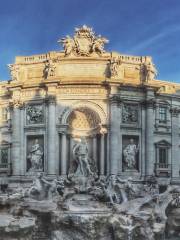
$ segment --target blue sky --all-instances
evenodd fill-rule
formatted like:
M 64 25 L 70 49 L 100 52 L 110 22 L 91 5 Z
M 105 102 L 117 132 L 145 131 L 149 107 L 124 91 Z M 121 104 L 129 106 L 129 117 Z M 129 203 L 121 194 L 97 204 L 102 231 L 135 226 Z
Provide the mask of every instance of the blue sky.
M 58 39 L 68 34 L 72 35 L 75 27 L 85 24 L 93 27 L 95 32 L 108 38 L 110 41 L 107 46 L 107 50 L 112 51 L 117 51 L 124 54 L 141 55 L 151 55 L 156 65 L 159 72 L 158 79 L 180 82 L 180 0 L 85 0 L 7 0 L 1 1 L 0 12 L 0 79 L 5 80 L 9 79 L 7 64 L 13 63 L 16 55 L 28 55 L 37 54 L 60 49 L 60 47 L 57 43 Z

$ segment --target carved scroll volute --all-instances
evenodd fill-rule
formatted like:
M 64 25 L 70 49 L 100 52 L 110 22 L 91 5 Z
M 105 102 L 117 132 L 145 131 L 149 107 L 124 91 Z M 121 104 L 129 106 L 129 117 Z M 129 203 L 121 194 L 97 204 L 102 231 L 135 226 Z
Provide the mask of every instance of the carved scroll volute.
M 172 107 L 170 110 L 171 115 L 174 117 L 178 117 L 180 113 L 180 109 L 176 107 Z

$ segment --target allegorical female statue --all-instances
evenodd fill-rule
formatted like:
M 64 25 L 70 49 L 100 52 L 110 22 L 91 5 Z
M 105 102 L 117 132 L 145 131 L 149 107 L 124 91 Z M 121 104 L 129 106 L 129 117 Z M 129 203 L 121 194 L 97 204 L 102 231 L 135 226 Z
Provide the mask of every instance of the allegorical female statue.
M 136 154 L 138 153 L 139 149 L 139 147 L 134 143 L 134 139 L 130 139 L 130 143 L 127 145 L 123 151 L 124 159 L 125 159 L 126 169 L 136 169 Z
M 33 144 L 30 150 L 27 158 L 30 160 L 31 166 L 29 170 L 30 171 L 43 171 L 43 153 L 44 155 L 42 148 L 39 143 L 38 139 L 36 139 L 34 145 Z

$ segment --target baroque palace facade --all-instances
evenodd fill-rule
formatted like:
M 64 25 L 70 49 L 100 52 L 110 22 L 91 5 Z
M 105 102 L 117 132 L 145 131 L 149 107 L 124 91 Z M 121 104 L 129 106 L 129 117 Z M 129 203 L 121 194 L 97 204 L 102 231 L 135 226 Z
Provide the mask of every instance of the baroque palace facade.
M 83 172 L 83 168 L 90 172 L 93 166 L 99 176 L 115 174 L 125 178 L 132 177 L 136 180 L 144 180 L 149 176 L 155 175 L 162 182 L 169 182 L 180 183 L 180 84 L 157 80 L 157 71 L 150 56 L 130 56 L 104 50 L 104 46 L 109 40 L 95 34 L 87 25 L 76 29 L 73 37 L 67 36 L 58 41 L 63 45 L 64 51 L 54 51 L 39 55 L 16 57 L 14 64 L 10 64 L 11 80 L 0 83 L 0 172 L 1 176 L 9 176 L 9 179 L 24 179 L 29 178 L 36 172 L 43 172 L 49 176 L 67 175 L 77 171 L 77 161 L 82 161 L 79 171 Z

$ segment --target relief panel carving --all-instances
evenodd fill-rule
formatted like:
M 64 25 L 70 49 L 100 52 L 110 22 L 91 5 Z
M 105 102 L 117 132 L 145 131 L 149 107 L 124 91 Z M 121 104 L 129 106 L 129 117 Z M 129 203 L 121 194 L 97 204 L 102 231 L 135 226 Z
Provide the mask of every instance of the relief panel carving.
M 133 104 L 135 105 L 129 104 L 125 104 L 123 105 L 122 114 L 122 123 L 130 124 L 137 123 L 138 123 L 138 105 L 136 104 L 137 105 Z
M 34 124 L 40 124 L 44 123 L 44 106 L 42 105 L 28 105 L 26 109 L 26 123 L 27 125 Z

